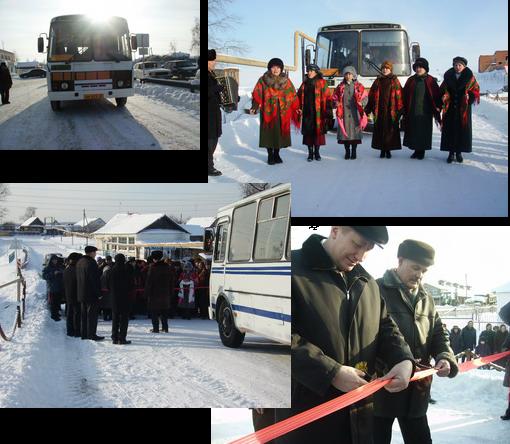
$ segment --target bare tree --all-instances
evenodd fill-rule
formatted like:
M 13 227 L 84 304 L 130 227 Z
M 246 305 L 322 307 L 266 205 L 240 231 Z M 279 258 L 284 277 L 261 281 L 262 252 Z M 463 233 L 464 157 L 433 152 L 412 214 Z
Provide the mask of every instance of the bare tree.
M 9 189 L 8 184 L 0 183 L 0 201 L 3 201 L 10 193 Z M 5 208 L 0 207 L 0 220 L 4 217 L 8 210 Z
M 198 53 L 200 53 L 200 18 L 198 17 L 199 18 L 195 18 L 195 23 L 192 29 L 192 42 L 191 46 L 190 51 L 193 52 L 193 50 L 197 50 Z
M 238 40 L 226 39 L 220 36 L 225 36 L 228 31 L 234 30 L 236 26 L 241 24 L 241 19 L 237 16 L 232 14 L 228 14 L 226 5 L 232 3 L 234 0 L 208 0 L 208 44 L 209 48 L 214 48 L 221 51 L 234 53 L 240 55 L 245 54 L 249 48 L 244 42 Z
M 244 184 L 240 184 L 240 186 L 243 198 L 247 197 L 258 192 L 263 191 L 272 187 L 273 186 L 269 183 L 242 183 Z
M 36 207 L 27 207 L 24 215 L 20 217 L 20 219 L 22 222 L 32 217 L 34 217 L 37 209 Z

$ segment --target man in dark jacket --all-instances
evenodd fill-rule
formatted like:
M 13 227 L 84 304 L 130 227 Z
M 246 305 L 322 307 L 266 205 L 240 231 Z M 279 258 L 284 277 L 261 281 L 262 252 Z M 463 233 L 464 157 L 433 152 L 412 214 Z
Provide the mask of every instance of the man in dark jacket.
M 100 276 L 100 272 L 95 259 L 97 248 L 92 246 L 87 246 L 85 249 L 85 255 L 79 259 L 76 266 L 77 286 L 77 299 L 82 304 L 81 309 L 81 335 L 82 339 L 89 339 L 97 341 L 105 339 L 104 337 L 96 335 L 99 309 L 99 302 L 101 297 Z
M 487 355 L 483 355 L 481 356 L 486 356 L 491 354 L 494 353 L 494 340 L 495 334 L 490 323 L 489 322 L 486 326 L 486 330 L 485 330 L 481 333 L 479 338 L 479 342 L 484 341 L 487 346 L 486 349 Z
M 12 86 L 12 79 L 8 68 L 5 62 L 0 62 L 0 92 L 2 105 L 5 104 L 10 104 L 9 99 L 9 90 Z
M 473 325 L 473 321 L 469 321 L 468 323 L 462 330 L 461 337 L 462 335 L 462 342 L 465 350 L 475 351 L 476 345 L 476 331 Z M 462 358 L 462 363 L 466 359 L 464 355 Z
M 456 325 L 454 325 L 450 333 L 450 344 L 454 354 L 456 355 L 460 353 L 464 350 L 464 346 L 462 341 L 462 337 L 460 328 Z
M 364 385 L 375 373 L 375 362 L 377 357 L 386 359 L 391 369 L 384 379 L 393 379 L 385 388 L 390 391 L 403 390 L 407 385 L 414 369 L 412 355 L 397 327 L 387 313 L 385 304 L 380 295 L 376 282 L 359 264 L 376 244 L 385 244 L 388 239 L 386 227 L 345 227 L 333 226 L 328 239 L 313 234 L 303 243 L 302 250 L 292 251 L 292 409 L 276 409 L 277 421 L 304 411 Z M 368 398 L 279 438 L 276 443 L 367 444 L 372 443 L 372 402 Z
M 134 287 L 134 273 L 132 267 L 125 263 L 125 257 L 122 253 L 115 256 L 115 263 L 111 269 L 106 272 L 105 284 L 110 294 L 112 303 L 112 339 L 113 343 L 122 345 L 131 343 L 131 341 L 126 340 L 130 310 L 131 310 L 130 294 Z
M 168 333 L 168 311 L 170 307 L 171 284 L 172 278 L 170 267 L 163 261 L 163 251 L 153 251 L 151 257 L 153 262 L 148 271 L 145 287 L 145 294 L 148 304 L 148 309 L 151 315 L 153 327 L 150 332 L 159 333 L 159 319 L 161 319 L 162 331 Z
M 208 50 L 208 176 L 218 176 L 222 174 L 220 171 L 215 169 L 214 166 L 213 155 L 217 146 L 219 137 L 222 135 L 221 116 L 220 103 L 220 93 L 223 89 L 216 79 L 214 72 L 216 57 L 216 51 L 213 49 Z
M 377 280 L 382 297 L 386 303 L 389 314 L 399 327 L 419 366 L 430 369 L 430 361 L 433 357 L 438 376 L 453 378 L 458 372 L 457 364 L 449 343 L 448 335 L 436 310 L 432 296 L 427 293 L 421 284 L 422 277 L 434 262 L 434 249 L 426 243 L 414 240 L 406 240 L 400 244 L 398 251 L 398 265 L 396 269 L 387 270 L 383 277 Z M 429 402 L 432 376 L 411 383 L 407 389 L 397 393 L 379 391 L 374 394 L 375 419 L 374 440 L 376 444 L 390 444 L 393 421 L 397 418 L 406 444 L 427 444 L 432 443 L 426 414 Z M 382 358 L 378 370 L 383 374 L 386 364 Z
M 51 319 L 57 321 L 61 321 L 59 312 L 63 297 L 64 288 L 63 285 L 63 274 L 64 268 L 59 265 L 58 256 L 52 255 L 48 264 L 44 269 L 42 275 L 47 284 L 49 301 L 50 305 Z
M 76 267 L 77 261 L 83 256 L 79 253 L 74 252 L 70 254 L 67 260 L 67 266 L 63 273 L 64 290 L 67 306 L 67 317 L 66 321 L 67 333 L 68 336 L 79 337 L 81 336 L 81 305 L 77 298 L 77 290 Z
M 506 324 L 510 325 L 510 302 L 509 302 L 503 306 L 499 312 L 500 317 Z M 510 387 L 510 357 L 507 357 L 505 374 L 503 384 L 506 387 Z M 500 419 L 506 420 L 510 420 L 510 390 L 508 396 L 508 407 L 505 413 Z M 510 333 L 506 339 L 502 346 L 502 351 L 510 350 Z

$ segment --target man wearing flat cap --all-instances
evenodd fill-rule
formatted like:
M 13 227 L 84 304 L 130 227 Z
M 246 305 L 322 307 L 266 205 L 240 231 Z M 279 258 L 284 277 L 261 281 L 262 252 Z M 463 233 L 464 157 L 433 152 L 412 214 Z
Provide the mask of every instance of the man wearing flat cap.
M 457 363 L 450 346 L 448 334 L 443 327 L 442 322 L 436 310 L 432 296 L 427 293 L 421 283 L 422 278 L 430 266 L 434 264 L 434 249 L 426 243 L 415 240 L 404 240 L 398 248 L 398 268 L 385 271 L 384 277 L 377 280 L 381 294 L 386 303 L 389 314 L 397 324 L 412 352 L 419 367 L 430 368 L 430 360 L 434 359 L 438 376 L 454 378 L 458 371 Z M 380 391 L 374 394 L 375 417 L 374 440 L 376 444 L 389 444 L 391 440 L 391 432 L 394 419 L 398 419 L 405 443 L 419 444 L 432 443 L 426 415 L 429 401 L 432 376 L 410 383 L 408 388 L 398 393 L 391 393 Z M 378 372 L 384 373 L 387 364 L 384 358 L 378 362 Z
M 292 251 L 292 409 L 276 409 L 275 416 L 278 421 L 318 405 L 364 385 L 371 379 L 375 372 L 376 358 L 388 360 L 390 370 L 384 378 L 393 380 L 385 387 L 387 391 L 395 392 L 405 389 L 414 369 L 412 355 L 396 325 L 388 315 L 375 280 L 359 265 L 374 246 L 387 244 L 388 238 L 386 227 L 333 226 L 328 238 L 313 234 L 303 243 L 302 250 Z M 278 438 L 277 443 L 308 444 L 316 442 L 323 444 L 370 444 L 372 440 L 372 403 L 370 399 L 365 399 Z

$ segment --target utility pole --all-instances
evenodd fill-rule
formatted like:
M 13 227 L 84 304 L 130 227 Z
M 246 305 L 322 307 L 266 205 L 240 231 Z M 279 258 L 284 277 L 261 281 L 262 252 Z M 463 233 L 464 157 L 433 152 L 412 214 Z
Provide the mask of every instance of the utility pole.
M 88 246 L 88 230 L 87 226 L 88 224 L 86 220 L 86 213 L 84 208 L 83 213 L 83 221 L 86 237 L 86 246 Z

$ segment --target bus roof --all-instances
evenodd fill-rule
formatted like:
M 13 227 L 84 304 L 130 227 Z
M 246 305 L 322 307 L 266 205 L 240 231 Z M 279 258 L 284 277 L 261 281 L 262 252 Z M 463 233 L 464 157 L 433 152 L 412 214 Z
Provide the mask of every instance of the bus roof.
M 92 19 L 91 17 L 85 14 L 77 14 L 73 15 L 67 15 L 59 16 L 52 18 L 51 23 L 55 22 L 66 21 L 74 21 L 88 19 Z M 126 21 L 126 19 L 122 17 L 114 16 L 110 16 L 106 18 L 109 19 L 115 19 L 119 20 Z
M 258 199 L 285 191 L 290 191 L 291 187 L 289 182 L 284 184 L 281 184 L 266 190 L 251 195 L 243 199 L 223 207 L 219 209 L 217 213 L 223 212 L 231 208 L 243 205 Z
M 360 29 L 398 29 L 407 30 L 403 25 L 394 23 L 379 22 L 363 21 L 353 21 L 351 22 L 342 22 L 320 27 L 317 32 L 338 30 L 347 29 L 351 29 L 355 30 Z

